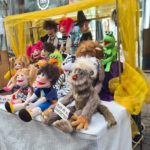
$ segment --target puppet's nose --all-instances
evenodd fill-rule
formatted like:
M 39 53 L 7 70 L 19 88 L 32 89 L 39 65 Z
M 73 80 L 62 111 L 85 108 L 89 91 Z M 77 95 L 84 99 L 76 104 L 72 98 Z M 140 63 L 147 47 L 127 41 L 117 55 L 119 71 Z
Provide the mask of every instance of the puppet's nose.
M 72 78 L 73 80 L 77 80 L 78 76 L 77 74 L 75 75 L 73 75 Z

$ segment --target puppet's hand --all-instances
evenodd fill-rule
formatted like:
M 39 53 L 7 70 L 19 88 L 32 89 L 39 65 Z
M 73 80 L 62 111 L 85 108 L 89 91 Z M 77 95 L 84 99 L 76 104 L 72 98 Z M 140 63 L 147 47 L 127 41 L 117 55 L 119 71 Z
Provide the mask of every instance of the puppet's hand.
M 74 121 L 70 124 L 75 127 L 76 127 L 77 130 L 79 130 L 83 128 L 86 129 L 88 128 L 88 123 L 87 119 L 83 116 L 77 117 L 74 115 L 73 114 L 72 119 L 77 120 L 75 121 Z
M 42 115 L 44 119 L 45 120 L 49 119 L 48 118 L 49 113 L 53 111 L 51 110 L 53 109 L 49 108 L 45 110 L 42 114 Z

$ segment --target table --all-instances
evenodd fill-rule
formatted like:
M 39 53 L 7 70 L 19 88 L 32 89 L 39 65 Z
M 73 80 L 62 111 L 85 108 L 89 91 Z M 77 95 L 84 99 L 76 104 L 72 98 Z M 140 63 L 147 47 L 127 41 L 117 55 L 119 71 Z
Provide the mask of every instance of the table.
M 38 121 L 34 120 L 28 123 L 24 122 L 19 119 L 17 115 L 8 113 L 3 110 L 0 110 L 0 150 L 131 150 L 132 148 L 131 130 L 130 119 L 130 115 L 125 111 L 127 110 L 115 102 L 103 102 L 103 104 L 107 106 L 113 114 L 117 121 L 117 125 L 107 130 L 107 125 L 105 120 L 104 120 L 103 116 L 97 113 L 93 116 L 90 124 L 88 130 L 82 130 L 81 132 L 69 134 L 64 133 L 53 127 L 50 127 Z M 0 107 L 3 108 L 2 104 L 0 104 Z

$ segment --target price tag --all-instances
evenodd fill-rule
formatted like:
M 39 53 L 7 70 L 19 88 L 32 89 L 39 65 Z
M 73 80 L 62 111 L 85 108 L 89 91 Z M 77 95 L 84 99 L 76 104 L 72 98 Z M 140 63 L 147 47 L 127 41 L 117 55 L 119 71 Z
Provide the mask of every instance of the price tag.
M 12 98 L 5 96 L 0 96 L 0 103 L 4 103 L 4 102 L 12 100 L 10 99 Z
M 70 112 L 71 111 L 60 102 L 57 102 L 56 106 L 55 107 L 54 112 L 60 116 L 61 118 L 66 120 L 67 119 L 68 119 Z

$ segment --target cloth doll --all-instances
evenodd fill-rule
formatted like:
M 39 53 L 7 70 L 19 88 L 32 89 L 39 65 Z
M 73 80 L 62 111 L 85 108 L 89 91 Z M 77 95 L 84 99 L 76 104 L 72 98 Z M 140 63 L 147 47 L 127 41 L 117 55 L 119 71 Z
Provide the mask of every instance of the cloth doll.
M 59 45 L 60 48 L 59 48 L 62 53 L 64 59 L 66 56 L 66 54 L 70 54 L 71 52 L 71 45 L 72 45 L 70 36 L 70 32 L 74 24 L 74 20 L 71 18 L 67 17 L 67 18 L 62 19 L 59 24 L 59 30 L 62 34 L 62 37 L 60 41 L 61 41 Z
M 13 84 L 14 78 L 13 80 L 15 73 L 16 75 L 16 71 L 20 69 L 25 68 L 29 65 L 29 61 L 26 56 L 21 56 L 17 58 L 18 59 L 13 60 L 14 64 L 10 64 L 14 66 L 15 67 L 11 70 L 13 71 L 9 71 L 5 74 L 4 78 L 6 79 L 10 78 L 9 82 L 7 83 L 6 87 L 3 88 L 4 91 L 11 91 L 14 86 L 14 82 Z M 9 72 L 13 72 L 12 76 L 11 78 L 11 73 Z
M 62 73 L 58 80 L 55 86 L 56 90 L 57 88 L 58 99 L 62 99 L 70 90 L 70 88 L 68 80 L 70 74 L 72 70 L 72 66 L 75 60 L 75 56 L 71 55 L 68 55 L 63 62 L 62 65 L 63 75 Z
M 72 72 L 70 78 L 71 90 L 62 101 L 60 101 L 63 105 L 67 106 L 69 104 L 74 101 L 75 102 L 75 106 L 68 106 L 68 107 L 73 115 L 72 115 L 71 119 L 75 120 L 76 121 L 60 119 L 56 113 L 52 111 L 48 114 L 48 118 L 45 122 L 50 125 L 53 123 L 54 126 L 59 129 L 65 132 L 71 132 L 74 130 L 78 130 L 83 129 L 81 128 L 87 129 L 92 117 L 95 112 L 98 111 L 102 114 L 108 123 L 108 127 L 110 127 L 116 124 L 115 118 L 113 116 L 106 107 L 102 105 L 99 99 L 99 97 L 92 84 L 97 75 L 97 69 L 95 65 L 93 64 L 94 58 L 96 62 L 96 58 L 88 57 L 79 57 L 81 58 L 77 58 L 77 59 L 73 65 Z
M 93 57 L 97 58 L 97 62 L 95 62 L 93 63 L 97 66 L 98 74 L 97 72 L 97 77 L 95 79 L 93 83 L 93 85 L 98 93 L 100 93 L 102 86 L 104 78 L 105 77 L 104 70 L 103 66 L 101 62 L 101 58 L 103 58 L 103 50 L 101 46 L 96 42 L 89 40 L 85 41 L 83 41 L 79 46 L 76 52 L 76 56 L 78 57 L 82 57 L 80 56 L 84 57 L 88 56 L 89 57 Z
M 33 80 L 34 82 L 37 73 L 36 68 L 34 66 L 30 66 L 30 68 L 25 68 L 18 70 L 14 78 L 14 82 L 16 83 L 16 86 L 18 86 L 18 90 L 14 93 L 11 95 L 8 96 L 11 97 L 11 100 L 6 102 L 5 105 L 6 110 L 11 113 L 13 113 L 17 111 L 22 105 L 26 100 L 27 99 L 31 96 L 33 91 L 32 88 Z
M 114 63 L 117 59 L 117 49 L 115 45 L 115 39 L 113 35 L 113 32 L 110 32 L 106 33 L 106 34 L 104 38 L 104 59 L 102 61 L 103 65 L 105 65 L 105 72 L 109 72 L 110 70 L 110 68 L 113 61 Z
M 53 88 L 53 86 L 57 81 L 59 77 L 59 72 L 58 67 L 52 64 L 47 64 L 47 65 L 43 67 L 39 70 L 38 75 L 37 75 L 35 84 L 36 88 L 32 96 L 26 100 L 22 108 L 20 106 L 19 116 L 23 121 L 28 122 L 32 120 L 32 118 L 38 115 L 39 115 L 52 104 L 57 101 L 57 94 L 56 89 Z M 24 109 L 23 108 L 28 105 L 30 105 Z
M 41 59 L 49 60 L 47 59 L 49 59 L 49 55 L 53 53 L 55 51 L 55 47 L 52 43 L 44 42 L 43 45 L 43 50 L 41 52 Z
M 41 59 L 41 52 L 43 48 L 42 45 L 43 47 L 43 43 L 40 41 L 38 41 L 35 45 L 31 45 L 27 47 L 26 53 L 30 61 L 30 63 L 34 63 L 39 62 L 37 61 Z
M 43 29 L 46 30 L 47 34 L 39 39 L 43 42 L 47 42 L 52 44 L 56 47 L 54 48 L 58 48 L 58 39 L 56 35 L 57 29 L 57 23 L 54 22 L 56 21 L 50 20 L 48 20 L 44 21 L 43 25 Z
M 89 29 L 89 21 L 91 20 L 86 19 L 86 17 L 83 11 L 78 11 L 77 16 L 77 21 L 76 26 L 77 24 L 80 28 L 80 32 L 82 33 L 81 39 L 80 37 L 80 42 L 88 40 L 92 40 L 92 34 L 90 30 Z

